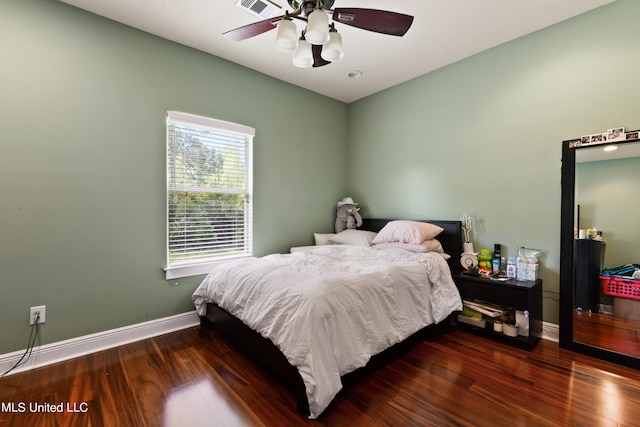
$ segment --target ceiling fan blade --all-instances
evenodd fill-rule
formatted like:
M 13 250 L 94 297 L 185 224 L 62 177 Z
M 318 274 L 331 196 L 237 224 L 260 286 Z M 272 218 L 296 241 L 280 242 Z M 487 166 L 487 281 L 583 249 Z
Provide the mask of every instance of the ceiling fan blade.
M 314 62 L 313 63 L 313 68 L 314 68 L 326 65 L 332 63 L 329 61 L 324 60 L 321 56 L 322 49 L 323 45 L 312 45 L 312 50 Z
M 223 36 L 228 39 L 234 41 L 241 41 L 261 34 L 276 28 L 278 22 L 285 16 L 277 16 L 241 27 L 223 33 Z
M 402 36 L 406 33 L 411 26 L 414 18 L 409 15 L 393 12 L 375 9 L 357 8 L 335 8 L 332 20 L 338 22 L 362 29 L 389 35 Z

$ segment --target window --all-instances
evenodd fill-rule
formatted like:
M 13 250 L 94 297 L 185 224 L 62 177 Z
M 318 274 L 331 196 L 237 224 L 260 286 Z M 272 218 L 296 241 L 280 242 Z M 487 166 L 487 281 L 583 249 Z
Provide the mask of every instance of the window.
M 167 263 L 166 274 L 168 279 L 206 273 L 210 268 L 211 264 L 223 260 L 252 255 L 252 213 L 251 204 L 252 140 L 256 130 L 250 127 L 189 114 L 171 111 L 167 115 Z

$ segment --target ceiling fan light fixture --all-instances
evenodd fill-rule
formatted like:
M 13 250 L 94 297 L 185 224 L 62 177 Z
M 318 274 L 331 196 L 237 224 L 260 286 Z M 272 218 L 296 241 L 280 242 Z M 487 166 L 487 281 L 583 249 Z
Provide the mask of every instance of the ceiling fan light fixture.
M 329 34 L 329 41 L 324 45 L 321 53 L 321 57 L 325 60 L 330 62 L 334 62 L 340 60 L 344 55 L 342 44 L 342 36 L 337 31 L 332 24 Z
M 297 48 L 298 44 L 297 30 L 296 26 L 293 21 L 289 19 L 286 16 L 277 24 L 276 45 L 279 49 L 287 51 L 291 51 Z
M 323 45 L 329 41 L 329 32 L 328 15 L 321 8 L 316 8 L 313 12 L 309 14 L 307 21 L 307 28 L 305 33 L 305 37 L 308 42 L 315 45 Z
M 298 67 L 321 67 L 344 58 L 342 35 L 336 31 L 334 23 L 338 22 L 348 26 L 377 33 L 402 37 L 412 25 L 413 16 L 395 12 L 368 8 L 340 8 L 332 9 L 335 0 L 287 0 L 292 11 L 279 16 L 271 15 L 266 19 L 222 33 L 223 38 L 234 41 L 246 40 L 277 28 L 275 42 L 277 48 L 287 51 L 293 51 L 293 64 Z M 270 2 L 268 0 L 236 0 L 238 4 L 259 14 L 260 7 Z M 296 37 L 297 30 L 293 18 L 307 23 L 300 38 Z M 350 78 L 357 78 L 360 74 L 350 73 Z
M 294 53 L 293 61 L 292 61 L 295 66 L 301 68 L 308 68 L 312 66 L 314 61 L 313 56 L 311 44 L 302 37 L 301 37 L 298 43 L 298 46 Z

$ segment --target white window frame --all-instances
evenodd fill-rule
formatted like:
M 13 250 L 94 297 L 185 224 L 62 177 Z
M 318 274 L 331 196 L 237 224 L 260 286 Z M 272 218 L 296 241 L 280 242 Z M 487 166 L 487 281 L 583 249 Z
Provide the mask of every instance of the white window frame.
M 252 147 L 256 129 L 243 125 L 176 111 L 168 111 L 166 126 L 166 148 L 167 152 L 166 179 L 166 227 L 166 260 L 167 264 L 165 270 L 167 280 L 208 273 L 215 264 L 252 255 L 253 236 L 252 229 L 252 208 L 253 202 L 252 173 L 253 169 L 252 160 Z M 243 250 L 239 253 L 227 256 L 215 256 L 207 258 L 197 258 L 178 261 L 170 259 L 170 215 L 169 196 L 172 191 L 187 191 L 202 192 L 200 190 L 220 194 L 243 194 L 245 202 L 244 211 L 244 223 Z M 241 190 L 236 189 L 196 188 L 191 190 L 173 187 L 170 178 L 170 130 L 173 124 L 185 125 L 201 131 L 211 130 L 231 134 L 236 137 L 243 136 L 245 143 L 245 188 Z

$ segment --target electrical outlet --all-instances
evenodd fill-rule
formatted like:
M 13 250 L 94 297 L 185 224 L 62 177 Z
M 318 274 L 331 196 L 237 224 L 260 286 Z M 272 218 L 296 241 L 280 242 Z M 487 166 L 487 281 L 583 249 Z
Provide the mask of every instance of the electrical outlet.
M 45 323 L 45 320 L 46 306 L 44 305 L 40 306 L 38 306 L 30 307 L 30 311 L 29 324 L 31 325 L 35 324 L 37 319 L 37 323 L 42 324 L 40 323 Z

